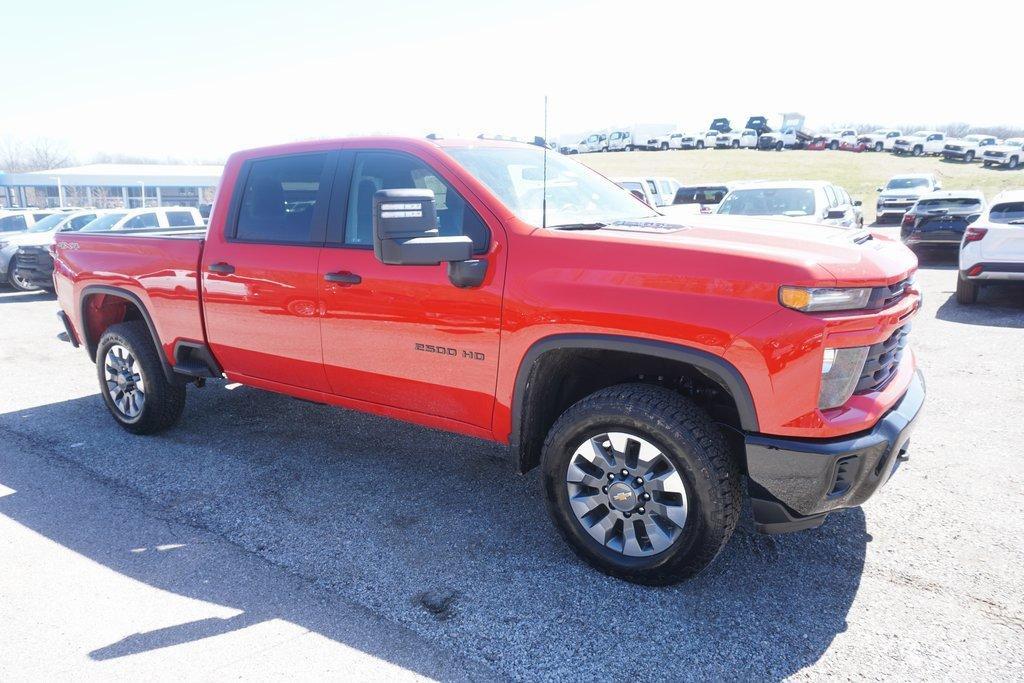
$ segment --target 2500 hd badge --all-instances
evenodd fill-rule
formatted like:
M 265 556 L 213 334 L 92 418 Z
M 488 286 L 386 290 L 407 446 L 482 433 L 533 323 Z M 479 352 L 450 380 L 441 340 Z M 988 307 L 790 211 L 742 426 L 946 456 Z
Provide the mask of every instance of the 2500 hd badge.
M 462 349 L 460 355 L 460 350 L 452 347 L 447 347 L 421 343 L 415 343 L 415 350 L 449 356 L 457 356 L 461 355 L 461 357 L 472 360 L 485 360 L 485 354 L 478 352 Z

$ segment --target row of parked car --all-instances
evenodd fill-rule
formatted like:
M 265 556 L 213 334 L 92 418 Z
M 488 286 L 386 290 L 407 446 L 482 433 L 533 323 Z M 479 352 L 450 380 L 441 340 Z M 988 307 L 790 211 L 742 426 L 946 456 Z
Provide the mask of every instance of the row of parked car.
M 206 223 L 199 209 L 192 207 L 168 206 L 164 207 L 125 209 L 85 209 L 81 208 L 0 210 L 0 280 L 19 290 L 52 289 L 53 261 L 49 249 L 56 239 L 62 239 L 66 234 L 82 232 L 159 230 L 164 229 L 199 227 Z
M 616 130 L 591 133 L 575 144 L 560 146 L 559 151 L 568 154 L 641 150 L 738 149 L 742 148 L 781 151 L 786 149 L 839 150 L 857 152 L 885 152 L 910 156 L 939 155 L 949 160 L 967 162 L 982 161 L 986 167 L 1020 168 L 1024 163 L 1024 138 L 998 139 L 993 135 L 974 134 L 954 139 L 939 131 L 922 130 L 907 134 L 895 129 L 881 129 L 860 134 L 854 129 L 843 129 L 818 133 L 804 131 L 802 115 L 785 115 L 777 128 L 770 127 L 765 116 L 751 116 L 743 128 L 733 129 L 725 118 L 714 119 L 709 129 L 695 132 L 676 132 L 670 124 L 645 124 Z
M 900 223 L 900 240 L 914 251 L 948 249 L 958 254 L 957 301 L 962 304 L 975 304 L 981 286 L 995 282 L 1024 281 L 1024 189 L 999 193 L 989 205 L 982 192 L 974 190 L 944 190 L 935 174 L 898 174 L 876 189 L 879 194 L 876 207 L 877 222 L 883 223 L 894 219 Z M 673 178 L 661 177 L 617 178 L 618 184 L 667 216 L 696 213 L 734 215 L 797 221 L 852 228 L 863 228 L 864 222 L 861 200 L 852 199 L 844 188 L 824 181 L 756 181 L 683 185 Z

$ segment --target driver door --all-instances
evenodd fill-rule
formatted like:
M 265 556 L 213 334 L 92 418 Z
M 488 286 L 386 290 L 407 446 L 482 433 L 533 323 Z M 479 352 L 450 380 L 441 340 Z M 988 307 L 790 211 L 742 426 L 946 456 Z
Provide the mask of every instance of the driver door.
M 328 242 L 320 258 L 321 334 L 325 369 L 332 393 L 369 403 L 444 418 L 489 429 L 494 403 L 504 271 L 503 229 L 495 217 L 452 176 L 412 154 L 390 149 L 368 149 L 343 152 L 336 179 L 328 229 Z M 435 193 L 440 235 L 467 234 L 474 239 L 476 258 L 487 260 L 487 275 L 480 287 L 459 288 L 452 284 L 444 264 L 427 266 L 385 265 L 375 257 L 373 249 L 372 201 L 378 189 L 430 188 Z

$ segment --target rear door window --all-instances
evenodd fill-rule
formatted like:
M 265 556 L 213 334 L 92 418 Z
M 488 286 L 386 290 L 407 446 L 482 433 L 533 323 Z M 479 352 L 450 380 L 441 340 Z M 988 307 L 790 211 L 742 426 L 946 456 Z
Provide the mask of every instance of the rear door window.
M 85 214 L 87 215 L 78 216 L 69 220 L 67 224 L 60 231 L 77 231 L 92 221 L 96 219 L 96 214 Z
M 129 219 L 123 224 L 122 229 L 131 229 L 154 228 L 159 227 L 158 215 L 154 212 L 149 212 L 137 215 Z
M 2 218 L 0 218 L 0 232 L 21 231 L 27 229 L 27 224 L 24 215 L 15 215 Z
M 232 237 L 237 240 L 251 242 L 295 244 L 322 243 L 323 239 L 318 210 L 324 201 L 321 193 L 328 153 L 313 153 L 254 160 L 250 162 L 240 198 L 235 226 Z
M 989 218 L 991 222 L 1020 225 L 1024 228 L 1024 202 L 1008 202 L 998 204 L 992 207 Z
M 187 211 L 168 211 L 167 214 L 168 225 L 172 227 L 181 227 L 194 226 L 197 224 L 193 214 Z

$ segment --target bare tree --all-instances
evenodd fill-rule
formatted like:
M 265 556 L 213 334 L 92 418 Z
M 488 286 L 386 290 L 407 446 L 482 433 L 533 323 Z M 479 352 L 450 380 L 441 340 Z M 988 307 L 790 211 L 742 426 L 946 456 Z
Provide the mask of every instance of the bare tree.
M 27 140 L 20 140 L 13 138 L 5 138 L 0 144 L 0 169 L 15 173 L 59 168 L 73 164 L 74 160 L 66 145 L 62 142 L 48 138 L 35 138 Z

